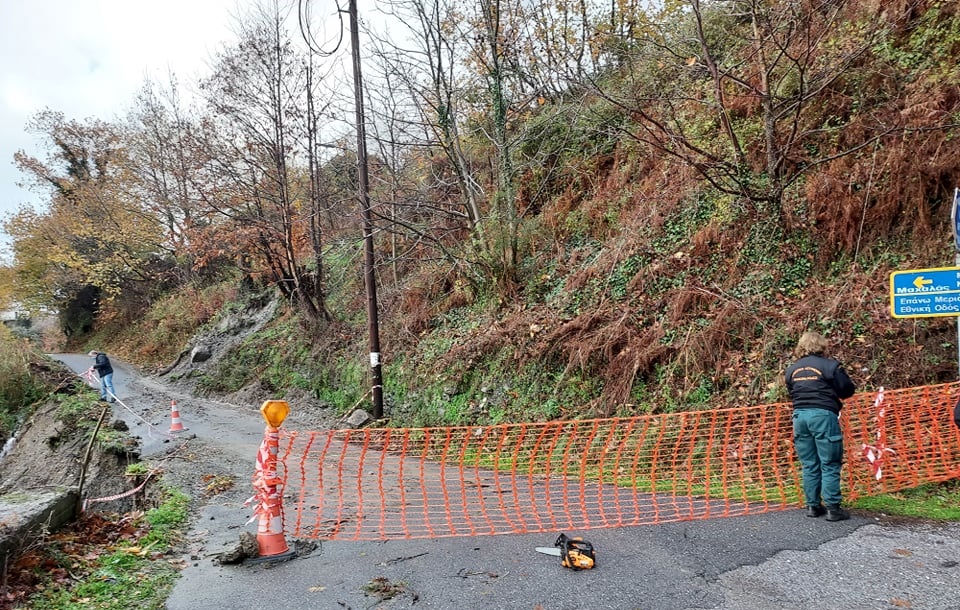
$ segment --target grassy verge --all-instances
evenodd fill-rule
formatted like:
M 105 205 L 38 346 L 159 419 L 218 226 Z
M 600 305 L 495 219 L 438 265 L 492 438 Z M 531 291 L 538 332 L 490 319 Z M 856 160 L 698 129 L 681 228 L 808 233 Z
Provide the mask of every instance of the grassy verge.
M 929 484 L 895 493 L 861 498 L 851 504 L 853 508 L 873 511 L 890 515 L 940 520 L 960 521 L 960 479 L 937 484 Z
M 11 571 L 14 586 L 6 594 L 22 597 L 20 607 L 35 610 L 65 610 L 76 609 L 123 610 L 134 608 L 153 610 L 161 610 L 178 575 L 178 568 L 172 555 L 188 519 L 188 497 L 176 490 L 164 489 L 162 503 L 145 513 L 137 513 L 111 519 L 91 514 L 23 554 Z
M 30 373 L 31 365 L 43 361 L 43 356 L 25 340 L 13 336 L 6 327 L 0 325 L 0 441 L 12 433 L 18 421 L 24 418 L 32 404 L 44 396 L 49 390 L 40 378 Z

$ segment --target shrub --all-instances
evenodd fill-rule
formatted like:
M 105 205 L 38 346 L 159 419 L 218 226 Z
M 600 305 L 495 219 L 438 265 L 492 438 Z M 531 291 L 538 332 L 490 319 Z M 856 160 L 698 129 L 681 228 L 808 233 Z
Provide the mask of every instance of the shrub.
M 14 337 L 6 327 L 0 325 L 0 438 L 5 438 L 11 433 L 18 419 L 21 419 L 28 407 L 34 403 L 47 392 L 44 382 L 30 374 L 30 363 L 41 361 L 44 357 L 31 347 L 27 340 Z

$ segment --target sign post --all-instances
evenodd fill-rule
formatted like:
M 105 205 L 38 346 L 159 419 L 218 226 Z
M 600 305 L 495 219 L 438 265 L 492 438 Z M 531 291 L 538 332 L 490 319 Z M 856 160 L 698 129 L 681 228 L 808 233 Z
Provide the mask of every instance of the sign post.
M 954 267 L 899 271 L 891 273 L 890 280 L 891 312 L 894 318 L 909 317 L 921 317 L 952 316 L 956 318 L 957 330 L 957 349 L 958 379 L 960 379 L 960 188 L 955 188 L 951 211 L 951 228 L 955 244 L 955 254 Z
M 960 188 L 955 188 L 953 203 L 951 210 L 951 223 L 955 244 L 955 265 L 960 266 L 960 210 L 957 209 L 960 207 Z M 958 364 L 958 379 L 960 379 L 960 316 L 957 316 L 957 334 Z

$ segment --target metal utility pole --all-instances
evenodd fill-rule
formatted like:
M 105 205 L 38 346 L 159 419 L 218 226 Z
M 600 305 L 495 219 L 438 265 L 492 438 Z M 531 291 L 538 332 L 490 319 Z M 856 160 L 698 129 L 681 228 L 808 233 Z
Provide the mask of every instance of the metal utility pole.
M 363 92 L 359 46 L 357 1 L 350 0 L 349 7 L 352 58 L 355 93 L 355 103 L 359 194 L 364 237 L 364 281 L 367 294 L 367 304 L 369 331 L 369 343 L 372 384 L 373 419 L 383 418 L 383 395 L 376 284 L 374 270 L 373 228 L 371 217 L 363 96 Z

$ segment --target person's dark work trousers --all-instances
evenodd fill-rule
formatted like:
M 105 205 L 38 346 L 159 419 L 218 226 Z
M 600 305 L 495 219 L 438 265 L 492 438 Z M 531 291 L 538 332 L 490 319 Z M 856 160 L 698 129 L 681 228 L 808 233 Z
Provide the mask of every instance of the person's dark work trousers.
M 840 474 L 843 457 L 842 433 L 839 424 L 838 415 L 826 409 L 809 408 L 793 410 L 794 445 L 801 463 L 805 501 L 807 506 L 816 506 L 820 504 L 821 497 L 826 506 L 839 505 L 841 501 Z

